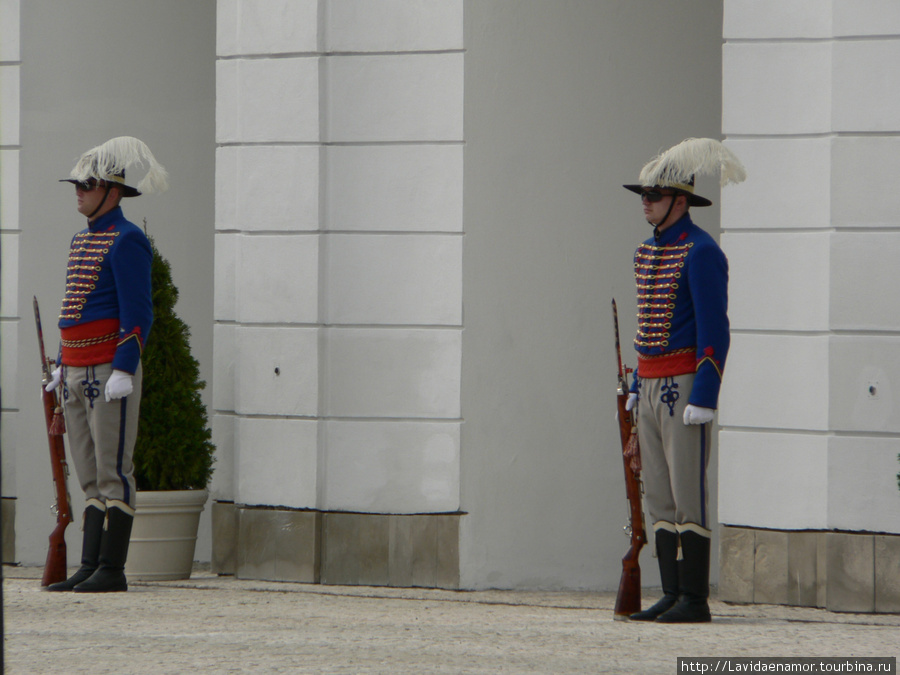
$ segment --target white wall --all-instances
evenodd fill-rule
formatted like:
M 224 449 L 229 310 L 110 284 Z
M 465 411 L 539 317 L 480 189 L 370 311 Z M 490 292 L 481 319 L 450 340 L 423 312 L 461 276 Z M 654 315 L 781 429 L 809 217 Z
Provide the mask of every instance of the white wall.
M 616 588 L 629 541 L 623 534 L 627 513 L 615 404 L 616 367 L 610 299 L 618 299 L 624 359 L 634 366 L 635 307 L 632 256 L 637 244 L 651 234 L 636 196 L 620 186 L 636 180 L 641 167 L 657 153 L 691 136 L 720 136 L 721 15 L 714 2 L 605 2 L 494 0 L 466 3 L 466 135 L 462 479 L 461 568 L 463 587 L 544 588 Z M 695 221 L 718 237 L 718 207 L 695 210 Z M 659 584 L 657 567 L 648 547 L 642 557 L 644 584 Z M 701 179 L 697 191 L 718 202 L 718 181 Z M 710 471 L 714 519 L 716 466 L 715 453 Z
M 138 0 L 31 0 L 27 2 L 3 1 L 2 61 L 14 60 L 15 42 L 5 38 L 18 34 L 14 8 L 21 17 L 20 65 L 0 66 L 4 78 L 2 143 L 3 293 L 3 497 L 17 497 L 16 547 L 19 562 L 42 565 L 54 520 L 49 511 L 53 496 L 44 423 L 38 397 L 39 368 L 31 303 L 34 294 L 40 301 L 47 349 L 54 355 L 58 341 L 56 318 L 64 290 L 67 249 L 72 234 L 86 225 L 77 212 L 70 184 L 59 184 L 85 150 L 123 133 L 144 139 L 171 174 L 170 191 L 125 201 L 124 214 L 140 226 L 144 217 L 161 253 L 169 259 L 180 296 L 177 310 L 192 329 L 192 347 L 206 382 L 212 383 L 214 88 L 215 3 L 211 0 L 156 0 L 151 3 Z M 18 114 L 7 89 L 7 69 L 21 73 Z M 75 561 L 81 546 L 79 526 L 67 528 L 70 563 Z M 84 500 L 70 464 L 73 512 L 80 515 Z M 196 555 L 209 560 L 208 510 Z M 19 141 L 11 132 L 15 120 L 19 120 Z
M 462 307 L 462 260 L 463 88 L 462 1 L 270 0 L 219 0 L 217 45 L 216 372 L 214 437 L 233 470 L 216 473 L 214 496 L 244 504 L 383 513 L 453 512 L 459 508 L 459 407 Z
M 0 347 L 0 390 L 2 394 L 2 420 L 0 424 L 0 448 L 2 452 L 2 494 L 3 498 L 15 496 L 16 464 L 15 458 L 16 434 L 20 423 L 16 395 L 18 371 L 18 306 L 19 252 L 21 245 L 21 231 L 19 221 L 19 172 L 21 148 L 20 131 L 21 69 L 20 0 L 0 0 Z
M 307 2 L 219 0 L 218 40 L 215 437 L 231 459 L 215 478 L 216 497 L 240 503 L 378 513 L 429 513 L 462 510 L 461 571 L 464 587 L 614 587 L 626 543 L 621 531 L 626 511 L 614 407 L 614 360 L 609 299 L 619 297 L 626 350 L 634 329 L 631 254 L 648 232 L 634 196 L 621 189 L 656 152 L 689 136 L 718 136 L 720 124 L 721 15 L 709 3 L 541 2 L 461 2 L 334 0 Z M 697 215 L 700 222 L 717 235 L 718 208 Z M 680 78 L 658 69 L 677 50 Z M 718 198 L 712 180 L 705 191 Z
M 873 0 L 792 1 L 729 0 L 725 4 L 723 66 L 723 129 L 730 145 L 747 164 L 748 181 L 723 193 L 723 244 L 732 264 L 732 352 L 722 395 L 720 489 L 720 518 L 723 523 L 763 528 L 900 532 L 900 500 L 897 493 L 900 365 L 900 340 L 894 270 L 900 247 L 900 217 L 884 189 L 897 169 L 896 136 L 900 126 L 900 77 L 893 66 L 900 54 L 900 4 Z

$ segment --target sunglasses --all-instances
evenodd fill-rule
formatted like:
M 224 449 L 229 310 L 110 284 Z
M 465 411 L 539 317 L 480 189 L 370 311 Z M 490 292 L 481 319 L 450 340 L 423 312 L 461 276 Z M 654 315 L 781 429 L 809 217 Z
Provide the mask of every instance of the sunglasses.
M 664 197 L 669 196 L 674 196 L 674 192 L 670 192 L 664 193 L 659 191 L 653 190 L 645 190 L 640 193 L 641 199 L 649 202 L 654 203 L 661 201 Z
M 75 187 L 76 191 L 89 192 L 95 189 L 98 185 L 96 181 L 92 180 L 87 182 L 81 182 L 75 183 Z

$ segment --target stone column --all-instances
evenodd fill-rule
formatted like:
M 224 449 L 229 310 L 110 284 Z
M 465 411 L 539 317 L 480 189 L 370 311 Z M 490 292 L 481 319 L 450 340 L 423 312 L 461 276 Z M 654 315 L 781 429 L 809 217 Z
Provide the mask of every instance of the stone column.
M 322 540 L 322 579 L 351 583 L 368 580 L 364 566 L 346 566 L 347 559 L 370 558 L 361 541 L 372 541 L 378 552 L 402 550 L 375 514 L 456 513 L 459 508 L 459 454 L 462 293 L 463 45 L 461 0 L 436 3 L 349 0 L 261 1 L 219 0 L 216 320 L 215 436 L 222 452 L 215 485 L 219 500 L 234 502 L 239 510 L 261 506 L 304 510 L 322 517 L 322 529 L 307 528 Z M 243 559 L 246 575 L 285 579 L 276 560 L 297 557 L 281 548 L 283 526 L 273 520 L 264 558 Z M 255 514 L 253 537 L 269 526 Z M 349 526 L 336 512 L 360 513 Z M 435 540 L 429 525 L 421 536 Z M 328 562 L 342 560 L 340 571 Z
M 725 4 L 723 64 L 723 131 L 731 148 L 745 161 L 749 177 L 746 183 L 722 191 L 722 244 L 731 262 L 730 307 L 733 335 L 721 405 L 719 516 L 723 524 L 721 578 L 723 598 L 735 600 L 808 604 L 861 611 L 900 607 L 900 567 L 876 588 L 876 570 L 898 557 L 898 536 L 871 565 L 855 562 L 874 559 L 872 535 L 830 536 L 829 531 L 900 533 L 900 501 L 897 490 L 900 399 L 892 393 L 900 384 L 900 326 L 894 270 L 900 247 L 900 216 L 886 187 L 900 165 L 900 76 L 892 65 L 900 55 L 900 7 L 885 3 L 731 0 Z M 738 579 L 755 569 L 752 585 Z

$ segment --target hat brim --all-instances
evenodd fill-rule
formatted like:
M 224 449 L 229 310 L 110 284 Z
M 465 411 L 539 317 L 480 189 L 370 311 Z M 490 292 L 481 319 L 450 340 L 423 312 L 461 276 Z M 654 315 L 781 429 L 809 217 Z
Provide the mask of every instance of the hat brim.
M 135 188 L 122 183 L 111 182 L 110 187 L 116 187 L 120 189 L 123 197 L 133 197 L 140 196 L 142 193 Z M 69 182 L 73 184 L 78 184 L 82 182 L 72 178 L 65 179 L 60 179 L 59 182 Z
M 668 186 L 653 186 L 663 189 L 669 189 L 674 191 L 687 197 L 689 206 L 703 207 L 712 205 L 712 201 L 699 195 L 691 193 L 681 189 Z M 622 186 L 636 194 L 640 194 L 651 187 L 638 184 L 627 184 Z

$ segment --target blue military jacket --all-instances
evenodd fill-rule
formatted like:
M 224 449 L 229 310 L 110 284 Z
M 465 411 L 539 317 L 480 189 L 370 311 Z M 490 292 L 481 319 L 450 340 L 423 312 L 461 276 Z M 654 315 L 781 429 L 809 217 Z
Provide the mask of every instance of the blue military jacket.
M 150 273 L 152 250 L 148 239 L 140 229 L 124 217 L 121 208 L 117 207 L 97 219 L 86 229 L 76 234 L 71 243 L 67 268 L 66 291 L 59 318 L 61 337 L 60 362 L 66 365 L 85 366 L 112 362 L 113 368 L 131 373 L 136 371 L 153 319 Z
M 640 378 L 668 377 L 696 372 L 688 404 L 716 409 L 724 366 L 730 343 L 729 321 L 727 315 L 728 264 L 725 255 L 712 237 L 692 222 L 689 214 L 685 214 L 680 220 L 639 246 L 634 257 L 638 312 L 638 331 L 634 342 L 638 355 L 638 366 L 632 390 L 637 390 Z

